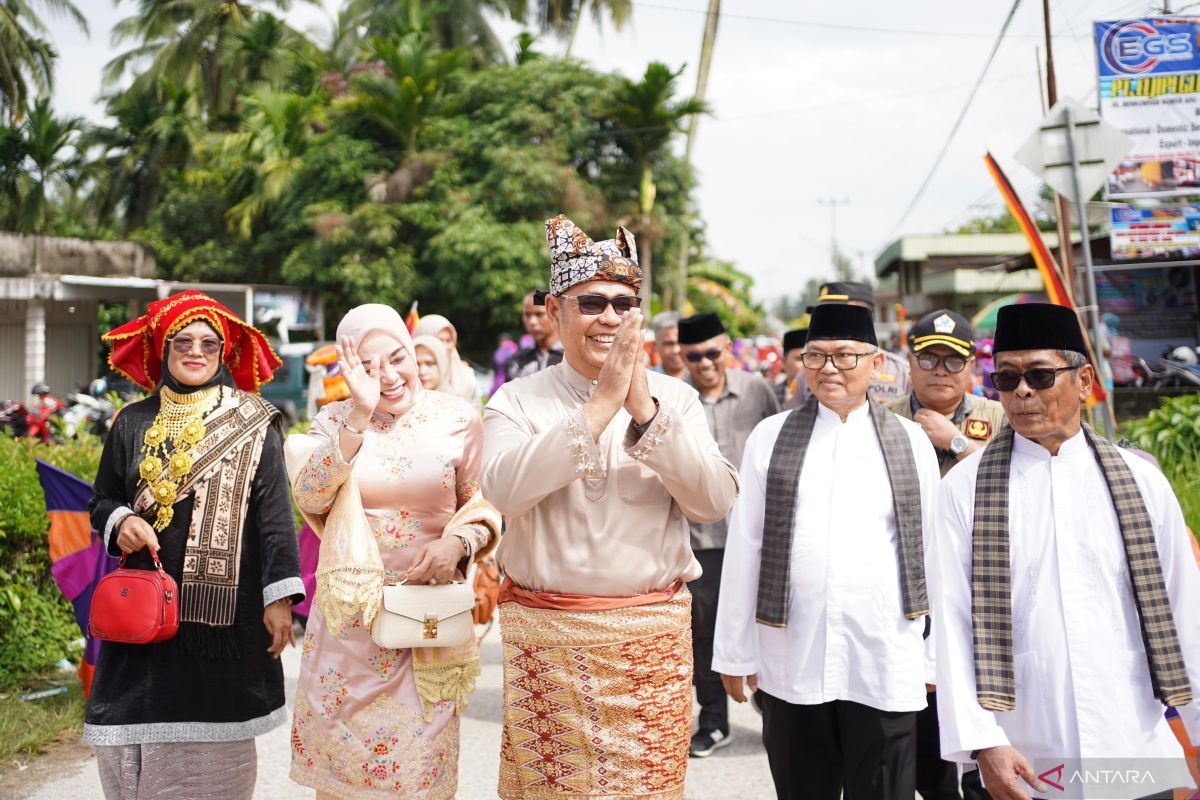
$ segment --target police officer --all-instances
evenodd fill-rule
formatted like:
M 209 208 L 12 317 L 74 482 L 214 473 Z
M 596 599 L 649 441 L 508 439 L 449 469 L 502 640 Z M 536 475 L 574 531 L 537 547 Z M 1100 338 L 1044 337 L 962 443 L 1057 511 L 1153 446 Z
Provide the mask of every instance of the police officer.
M 919 318 L 909 333 L 909 358 L 913 391 L 891 402 L 888 407 L 896 413 L 920 424 L 937 450 L 943 476 L 959 461 L 982 447 L 1005 421 L 1004 408 L 997 402 L 970 394 L 975 348 L 973 329 L 964 317 L 947 309 L 939 309 Z
M 984 446 L 1005 422 L 1005 414 L 1000 403 L 970 394 L 975 347 L 973 330 L 965 317 L 947 309 L 939 309 L 922 317 L 913 325 L 908 338 L 912 392 L 890 403 L 888 409 L 920 424 L 935 447 L 943 477 L 959 460 Z M 928 691 L 928 707 L 917 714 L 916 779 L 917 790 L 925 800 L 950 800 L 959 798 L 957 765 L 940 759 L 940 738 L 935 691 Z M 977 773 L 970 773 L 963 780 L 963 797 L 971 800 L 989 796 L 978 786 Z

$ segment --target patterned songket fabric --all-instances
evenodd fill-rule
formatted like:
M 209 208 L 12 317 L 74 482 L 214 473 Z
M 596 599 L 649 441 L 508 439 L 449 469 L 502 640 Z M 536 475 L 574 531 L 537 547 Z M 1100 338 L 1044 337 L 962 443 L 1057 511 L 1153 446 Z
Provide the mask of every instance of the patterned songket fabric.
M 691 597 L 684 588 L 666 602 L 598 611 L 571 611 L 530 607 L 514 602 L 501 603 L 500 616 L 504 639 L 504 714 L 499 793 L 504 800 L 535 800 L 569 798 L 683 798 L 691 723 L 692 648 L 690 630 Z

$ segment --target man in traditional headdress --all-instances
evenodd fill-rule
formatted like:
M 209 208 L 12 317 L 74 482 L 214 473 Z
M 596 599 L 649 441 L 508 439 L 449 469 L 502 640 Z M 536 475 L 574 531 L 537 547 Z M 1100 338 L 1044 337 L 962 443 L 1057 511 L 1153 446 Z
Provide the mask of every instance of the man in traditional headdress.
M 875 402 L 888 403 L 911 391 L 910 370 L 907 361 L 901 356 L 886 350 L 880 349 L 883 359 L 880 369 L 872 376 L 869 395 Z M 827 283 L 821 286 L 816 305 L 831 304 L 843 304 L 865 308 L 870 312 L 873 320 L 876 308 L 874 291 L 870 285 L 860 282 L 841 281 Z
M 544 289 L 535 289 L 525 296 L 523 308 L 523 323 L 526 331 L 533 339 L 533 343 L 530 347 L 522 349 L 512 356 L 506 364 L 506 380 L 510 381 L 533 374 L 560 362 L 563 357 L 563 348 L 556 331 L 546 312 L 546 298 L 550 292 Z
M 684 586 L 702 571 L 690 548 L 688 519 L 711 522 L 725 517 L 738 491 L 737 473 L 713 440 L 695 389 L 644 367 L 639 290 L 642 278 L 632 234 L 620 227 L 614 240 L 595 242 L 562 215 L 546 222 L 552 269 L 547 311 L 559 330 L 565 361 L 500 389 L 486 408 L 482 487 L 508 521 L 496 559 L 507 577 L 502 588 L 500 614 L 504 653 L 504 716 L 499 795 L 508 800 L 652 796 L 663 800 L 682 799 L 691 725 L 690 595 Z
M 1167 480 L 1150 463 L 1096 435 L 1080 418 L 1080 408 L 1096 379 L 1075 312 L 1056 305 L 1030 304 L 1002 307 L 997 318 L 994 382 L 1011 426 L 1001 429 L 981 452 L 965 460 L 944 478 L 937 516 L 935 621 L 939 710 L 944 758 L 963 763 L 978 763 L 985 788 L 996 799 L 1026 798 L 1032 786 L 1040 796 L 1117 796 L 1080 783 L 1070 769 L 1055 776 L 1053 770 L 1076 759 L 1115 758 L 1153 771 L 1168 763 L 1183 764 L 1162 706 L 1175 706 L 1194 738 L 1200 734 L 1200 713 L 1193 690 L 1200 682 L 1200 577 L 1180 508 Z M 1156 795 L 1165 785 L 1124 786 L 1120 797 Z M 1041 785 L 1048 779 L 1072 794 Z
M 798 328 L 785 332 L 782 343 L 783 359 L 783 372 L 773 388 L 781 408 L 797 408 L 803 405 L 809 395 L 808 388 L 803 376 L 802 355 L 808 332 L 808 328 Z
M 926 705 L 926 684 L 934 677 L 924 636 L 927 603 L 923 540 L 939 478 L 934 450 L 919 426 L 867 399 L 871 377 L 883 364 L 869 311 L 848 304 L 824 304 L 814 308 L 803 359 L 811 397 L 803 407 L 762 421 L 748 439 L 741 469 L 744 490 L 731 515 L 723 571 L 713 664 L 734 700 L 744 702 L 747 682 L 763 712 L 763 737 L 778 797 L 785 799 L 911 800 L 914 795 L 915 713 Z
M 698 390 L 709 428 L 723 455 L 732 463 L 740 463 L 746 441 L 756 425 L 780 410 L 770 385 L 757 374 L 727 367 L 733 345 L 717 314 L 704 313 L 680 320 L 678 327 L 679 341 L 688 371 L 686 381 Z M 689 754 L 694 757 L 706 757 L 731 742 L 727 710 L 728 700 L 719 675 L 711 669 L 713 640 L 727 530 L 726 518 L 713 522 L 691 522 L 691 543 L 693 551 L 703 570 L 702 576 L 688 585 L 693 597 L 692 620 L 696 696 L 701 707 L 698 729 L 692 738 Z

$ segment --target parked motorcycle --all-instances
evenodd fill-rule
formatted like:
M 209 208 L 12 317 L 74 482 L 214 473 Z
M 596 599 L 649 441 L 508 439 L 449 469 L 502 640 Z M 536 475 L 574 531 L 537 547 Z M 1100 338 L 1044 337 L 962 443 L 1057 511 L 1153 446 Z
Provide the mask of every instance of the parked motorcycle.
M 5 400 L 0 403 L 0 434 L 15 438 L 24 438 L 27 433 L 27 426 L 26 419 L 28 412 L 24 404 L 17 400 Z
M 34 385 L 31 393 L 37 397 L 37 401 L 30 409 L 25 419 L 27 428 L 26 435 L 30 438 L 39 438 L 46 444 L 50 443 L 52 436 L 50 421 L 52 417 L 61 414 L 66 407 L 65 403 L 52 394 L 48 385 L 43 383 Z
M 1163 352 L 1156 367 L 1152 367 L 1144 358 L 1138 358 L 1133 366 L 1134 376 L 1134 385 L 1139 387 L 1171 389 L 1192 388 L 1200 391 L 1200 350 L 1184 346 L 1168 346 Z
M 107 382 L 102 378 L 91 382 L 86 392 L 80 391 L 67 396 L 70 404 L 63 414 L 63 435 L 67 438 L 74 438 L 81 431 L 86 431 L 104 439 L 112 425 L 116 409 L 114 404 L 107 395 Z

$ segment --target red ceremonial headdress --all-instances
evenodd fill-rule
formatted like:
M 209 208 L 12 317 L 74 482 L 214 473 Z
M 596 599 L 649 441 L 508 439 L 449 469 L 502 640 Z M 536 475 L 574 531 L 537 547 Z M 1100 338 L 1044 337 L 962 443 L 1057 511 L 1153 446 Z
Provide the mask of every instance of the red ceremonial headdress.
M 200 291 L 189 290 L 149 304 L 146 315 L 102 335 L 102 340 L 112 345 L 109 360 L 112 368 L 148 390 L 153 391 L 162 378 L 162 359 L 166 340 L 194 321 L 203 320 L 209 323 L 224 341 L 222 360 L 239 389 L 257 393 L 263 383 L 270 382 L 274 371 L 283 365 L 262 333 L 246 323 L 225 306 Z

